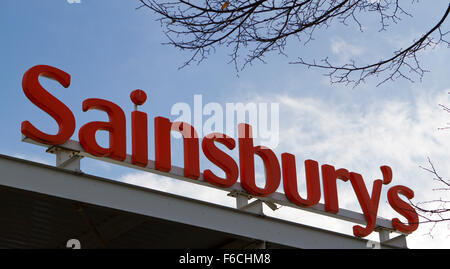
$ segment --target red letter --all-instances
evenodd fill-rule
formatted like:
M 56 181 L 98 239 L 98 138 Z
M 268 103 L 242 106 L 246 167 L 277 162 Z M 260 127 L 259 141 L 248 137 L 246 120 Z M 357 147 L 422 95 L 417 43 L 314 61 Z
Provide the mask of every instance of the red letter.
M 307 200 L 301 198 L 298 192 L 297 181 L 297 174 L 296 169 L 295 156 L 286 152 L 281 155 L 282 159 L 283 181 L 284 191 L 288 199 L 295 204 L 304 207 L 309 207 L 313 206 L 319 202 L 320 198 L 320 182 L 318 164 L 315 160 L 305 160 L 305 170 L 307 190 Z
M 392 182 L 392 169 L 388 166 L 381 166 L 380 169 L 382 173 L 383 177 L 383 184 L 386 185 Z
M 65 88 L 69 87 L 70 83 L 70 75 L 63 71 L 54 67 L 45 65 L 39 65 L 31 68 L 24 74 L 22 82 L 23 91 L 30 101 L 54 118 L 58 124 L 59 130 L 56 135 L 50 135 L 42 132 L 36 128 L 28 121 L 22 122 L 21 130 L 22 134 L 38 142 L 53 145 L 59 145 L 65 143 L 73 135 L 75 128 L 75 117 L 69 108 L 43 88 L 39 82 L 38 77 L 42 75 L 56 80 Z
M 108 114 L 109 122 L 104 122 L 98 121 L 90 122 L 81 127 L 79 131 L 79 137 L 80 143 L 87 152 L 95 156 L 102 157 L 108 157 L 122 162 L 126 157 L 126 119 L 123 111 L 119 106 L 109 101 L 101 99 L 93 99 L 86 99 L 83 103 L 83 111 L 85 112 L 91 109 L 96 109 L 105 111 Z M 109 148 L 103 148 L 97 144 L 95 135 L 98 130 L 104 130 L 109 132 Z
M 162 117 L 155 117 L 154 121 L 155 125 L 155 168 L 160 171 L 169 172 L 171 169 L 171 143 L 170 138 L 171 126 L 172 124 L 169 119 Z
M 134 90 L 130 95 L 131 100 L 135 104 L 136 110 L 132 112 L 132 163 L 140 166 L 145 167 L 148 162 L 148 133 L 147 114 L 143 112 L 137 111 L 137 106 L 145 103 L 147 97 L 144 91 L 140 90 Z
M 238 124 L 239 136 L 239 147 L 241 183 L 243 187 L 251 194 L 259 196 L 266 196 L 276 191 L 280 183 L 281 177 L 280 165 L 276 156 L 273 151 L 268 148 L 261 146 L 253 146 L 252 130 L 250 125 L 246 124 Z M 266 174 L 266 184 L 264 189 L 257 187 L 255 182 L 254 159 L 255 154 L 261 157 L 264 163 Z
M 322 165 L 322 174 L 324 194 L 325 208 L 327 212 L 338 213 L 339 209 L 337 190 L 337 185 L 336 183 L 337 179 L 342 179 L 340 180 L 346 181 L 351 178 L 349 172 L 345 169 L 341 169 L 335 170 L 334 166 L 328 165 Z
M 197 179 L 200 175 L 199 154 L 199 144 L 197 132 L 191 125 L 183 122 L 170 122 L 169 118 L 157 117 L 155 119 L 155 165 L 156 169 L 166 172 L 171 171 L 171 145 L 170 134 L 171 130 L 180 132 L 183 136 L 184 158 L 184 175 L 193 179 Z
M 414 196 L 414 191 L 404 186 L 399 185 L 393 187 L 389 189 L 388 194 L 388 199 L 389 203 L 394 210 L 399 213 L 403 216 L 408 220 L 408 225 L 404 224 L 397 218 L 392 219 L 392 224 L 394 228 L 402 232 L 407 233 L 411 233 L 417 229 L 419 224 L 419 220 L 418 215 L 414 208 L 412 206 L 400 199 L 398 195 L 401 194 L 405 196 L 409 199 L 412 199 Z
M 225 179 L 216 176 L 210 169 L 204 170 L 204 179 L 210 183 L 217 186 L 222 187 L 229 187 L 235 184 L 238 178 L 239 172 L 238 166 L 234 160 L 227 154 L 215 146 L 214 141 L 218 142 L 224 145 L 231 150 L 235 148 L 236 144 L 234 139 L 225 135 L 221 133 L 213 133 L 208 135 L 203 139 L 202 144 L 202 148 L 205 155 L 208 159 L 219 167 L 224 171 L 226 175 Z
M 370 234 L 374 230 L 376 222 L 380 196 L 383 180 L 378 179 L 374 181 L 372 191 L 372 196 L 370 197 L 362 177 L 360 174 L 350 172 L 350 180 L 366 219 L 367 223 L 365 228 L 361 226 L 357 225 L 353 226 L 353 232 L 355 236 L 360 237 L 364 237 Z
M 133 111 L 132 114 L 132 163 L 144 167 L 148 164 L 148 134 L 147 129 L 148 131 L 147 120 L 147 114 L 143 112 L 137 111 Z

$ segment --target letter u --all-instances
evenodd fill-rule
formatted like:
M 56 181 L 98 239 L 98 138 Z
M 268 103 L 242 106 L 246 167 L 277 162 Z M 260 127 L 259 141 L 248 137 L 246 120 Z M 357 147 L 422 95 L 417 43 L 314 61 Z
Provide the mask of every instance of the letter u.
M 310 207 L 315 205 L 319 202 L 321 195 L 320 190 L 320 186 L 319 167 L 317 162 L 313 160 L 305 160 L 305 169 L 307 192 L 307 199 L 303 199 L 298 192 L 296 167 L 295 156 L 286 152 L 281 155 L 282 161 L 283 183 L 284 187 L 284 191 L 288 199 L 293 203 L 300 206 L 305 207 Z

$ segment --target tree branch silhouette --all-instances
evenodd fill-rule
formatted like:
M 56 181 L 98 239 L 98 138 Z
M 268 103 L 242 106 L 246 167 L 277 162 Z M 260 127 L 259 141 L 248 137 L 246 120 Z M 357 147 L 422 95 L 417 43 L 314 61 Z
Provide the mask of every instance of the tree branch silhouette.
M 146 7 L 157 13 L 161 24 L 168 39 L 167 44 L 183 50 L 191 51 L 192 55 L 184 63 L 181 67 L 202 62 L 219 47 L 226 47 L 230 49 L 230 61 L 238 72 L 255 61 L 264 61 L 264 55 L 274 52 L 285 55 L 286 44 L 293 39 L 307 46 L 317 31 L 328 28 L 332 24 L 348 25 L 354 23 L 362 32 L 363 26 L 359 17 L 374 14 L 379 17 L 380 31 L 386 31 L 392 23 L 398 23 L 402 16 L 412 16 L 400 6 L 400 0 L 259 0 L 175 0 L 169 1 L 139 0 L 141 4 L 138 8 Z M 420 64 L 417 54 L 430 46 L 445 45 L 449 48 L 450 44 L 446 39 L 449 32 L 443 31 L 442 27 L 450 11 L 450 3 L 441 19 L 427 32 L 405 49 L 400 49 L 394 52 L 392 57 L 365 65 L 359 65 L 354 60 L 342 65 L 335 65 L 326 57 L 320 61 L 313 60 L 309 62 L 300 57 L 290 64 L 299 64 L 311 68 L 325 69 L 332 83 L 344 83 L 356 86 L 373 76 L 382 78 L 378 85 L 399 78 L 403 78 L 413 82 L 417 76 L 420 80 L 427 71 Z

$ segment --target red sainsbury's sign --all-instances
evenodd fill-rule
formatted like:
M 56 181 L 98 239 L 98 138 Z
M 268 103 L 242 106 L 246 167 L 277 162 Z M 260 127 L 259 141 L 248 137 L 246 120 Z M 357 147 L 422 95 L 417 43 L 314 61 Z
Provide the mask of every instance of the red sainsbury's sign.
M 370 234 L 375 228 L 382 186 L 390 184 L 392 180 L 392 169 L 388 166 L 380 166 L 383 178 L 375 180 L 370 195 L 361 175 L 343 168 L 337 169 L 331 165 L 326 164 L 319 166 L 318 162 L 313 160 L 305 160 L 307 196 L 302 198 L 298 191 L 295 155 L 288 153 L 281 153 L 281 165 L 276 155 L 270 148 L 253 145 L 252 128 L 249 124 L 241 123 L 238 127 L 238 141 L 222 133 L 210 133 L 201 140 L 201 148 L 207 159 L 224 171 L 225 177 L 218 176 L 208 169 L 203 171 L 204 180 L 215 186 L 227 188 L 236 184 L 239 176 L 241 186 L 250 194 L 256 197 L 267 197 L 277 190 L 282 180 L 285 195 L 290 202 L 300 207 L 306 208 L 316 206 L 321 198 L 320 177 L 321 172 L 326 213 L 337 214 L 339 210 L 337 187 L 337 180 L 350 181 L 362 210 L 366 221 L 366 226 L 356 225 L 352 229 L 355 236 L 364 237 Z M 70 84 L 71 76 L 62 70 L 46 65 L 39 65 L 31 68 L 24 74 L 22 83 L 23 91 L 32 103 L 50 115 L 57 123 L 59 127 L 57 134 L 49 134 L 41 131 L 28 121 L 22 122 L 21 131 L 23 135 L 37 142 L 48 145 L 60 145 L 66 143 L 75 132 L 76 122 L 74 114 L 66 105 L 41 86 L 38 79 L 41 75 L 54 79 L 67 88 Z M 85 151 L 93 156 L 109 158 L 122 163 L 126 157 L 126 119 L 124 111 L 116 104 L 105 99 L 90 98 L 83 101 L 82 108 L 84 112 L 94 109 L 106 112 L 110 121 L 91 121 L 80 127 L 78 134 L 79 142 Z M 194 127 L 184 122 L 172 122 L 167 118 L 158 116 L 154 118 L 155 158 L 155 169 L 162 172 L 168 172 L 172 169 L 171 152 L 171 131 L 179 132 L 183 136 L 184 159 L 184 177 L 196 180 L 201 176 L 200 165 L 200 142 Z M 414 198 L 414 191 L 405 186 L 397 185 L 389 188 L 387 195 L 390 206 L 408 221 L 404 222 L 395 217 L 391 220 L 393 228 L 403 233 L 411 233 L 418 228 L 418 215 L 412 206 L 400 198 L 400 194 L 409 199 Z M 131 163 L 137 167 L 146 167 L 148 163 L 148 115 L 144 112 L 136 110 L 131 113 L 131 134 L 132 146 Z M 262 189 L 256 185 L 254 160 L 255 154 L 262 159 L 265 169 L 265 185 Z M 134 90 L 129 97 L 136 106 L 146 103 L 146 93 L 141 90 Z M 99 129 L 109 132 L 109 146 L 106 148 L 99 145 L 96 140 L 96 133 Z M 239 146 L 239 163 L 214 144 L 219 143 L 232 150 Z

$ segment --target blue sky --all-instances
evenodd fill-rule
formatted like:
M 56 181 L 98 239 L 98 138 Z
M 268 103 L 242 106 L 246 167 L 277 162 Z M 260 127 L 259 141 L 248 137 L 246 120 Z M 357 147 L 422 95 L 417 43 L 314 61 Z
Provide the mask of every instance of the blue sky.
M 77 130 L 73 138 L 78 140 L 77 133 L 82 124 L 94 120 L 106 120 L 105 113 L 95 111 L 81 112 L 81 102 L 88 98 L 103 98 L 117 103 L 126 111 L 129 127 L 129 113 L 134 109 L 128 95 L 133 89 L 144 89 L 148 95 L 148 100 L 141 110 L 148 112 L 151 119 L 155 116 L 171 117 L 170 109 L 177 101 L 192 104 L 194 94 L 202 94 L 204 103 L 215 102 L 223 105 L 228 102 L 276 102 L 280 104 L 280 145 L 274 149 L 278 156 L 285 151 L 295 154 L 299 163 L 308 158 L 357 171 L 364 175 L 367 182 L 380 176 L 378 166 L 386 164 L 394 168 L 394 184 L 403 184 L 415 190 L 418 201 L 446 195 L 432 191 L 431 176 L 418 167 L 427 165 L 427 155 L 431 158 L 444 176 L 450 177 L 448 146 L 450 131 L 439 131 L 450 119 L 449 115 L 438 107 L 438 103 L 450 105 L 449 50 L 442 46 L 420 53 L 420 59 L 426 69 L 431 70 L 420 82 L 415 83 L 399 80 L 376 87 L 376 81 L 370 80 L 356 88 L 343 85 L 330 85 L 322 70 L 309 69 L 288 63 L 301 56 L 307 59 L 321 58 L 325 55 L 338 62 L 354 58 L 370 61 L 386 56 L 419 36 L 438 21 L 448 5 L 448 1 L 425 1 L 405 6 L 414 17 L 404 16 L 402 21 L 386 32 L 379 32 L 377 17 L 364 18 L 366 30 L 362 33 L 354 26 L 334 26 L 319 32 L 311 45 L 304 47 L 294 42 L 289 42 L 286 51 L 290 58 L 273 53 L 265 58 L 267 64 L 256 62 L 237 74 L 225 51 L 220 49 L 201 64 L 178 69 L 191 54 L 160 44 L 166 41 L 155 15 L 148 9 L 134 9 L 139 5 L 138 1 L 105 0 L 83 0 L 78 4 L 70 4 L 64 0 L 49 0 L 35 1 L 0 1 L 0 103 L 0 112 L 3 129 L 0 135 L 0 153 L 48 163 L 54 159 L 40 147 L 21 142 L 20 123 L 27 119 L 43 130 L 54 132 L 57 126 L 52 119 L 29 102 L 21 88 L 22 76 L 27 69 L 38 64 L 52 65 L 69 73 L 72 77 L 71 87 L 64 89 L 54 81 L 42 80 L 44 86 L 72 109 L 77 121 Z M 179 188 L 174 182 L 115 166 L 84 160 L 83 168 L 85 172 L 174 192 Z M 431 226 L 424 225 L 407 239 L 410 247 L 450 247 L 448 237 L 450 232 L 445 223 L 434 229 L 433 238 L 426 235 Z M 192 190 L 191 196 L 231 204 L 204 188 Z M 342 189 L 349 197 L 344 204 L 351 209 L 360 210 L 351 190 L 342 185 Z M 286 218 L 293 214 L 288 212 L 278 215 Z M 386 203 L 386 189 L 383 194 L 381 203 Z M 387 208 L 381 216 L 392 214 Z M 343 226 L 342 232 L 352 231 Z M 182 160 L 178 158 L 175 164 L 181 164 Z M 450 28 L 448 21 L 443 29 Z

